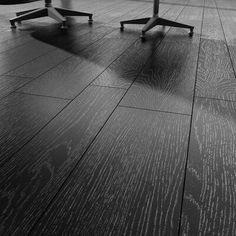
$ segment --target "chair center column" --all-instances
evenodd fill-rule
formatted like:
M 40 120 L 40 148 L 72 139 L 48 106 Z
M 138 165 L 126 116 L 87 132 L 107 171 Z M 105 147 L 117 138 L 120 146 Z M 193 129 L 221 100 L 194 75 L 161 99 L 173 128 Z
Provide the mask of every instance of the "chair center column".
M 45 7 L 52 7 L 52 1 L 50 0 L 45 0 Z

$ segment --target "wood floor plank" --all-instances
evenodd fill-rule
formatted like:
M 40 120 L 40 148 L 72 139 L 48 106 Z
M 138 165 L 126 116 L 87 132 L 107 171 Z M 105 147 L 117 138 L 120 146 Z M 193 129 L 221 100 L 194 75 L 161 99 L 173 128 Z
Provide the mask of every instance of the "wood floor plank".
M 19 67 L 18 68 L 7 73 L 4 75 L 19 76 L 30 77 L 35 78 L 46 72 L 58 64 L 62 62 L 68 58 L 79 53 L 90 45 L 103 37 L 107 34 L 113 31 L 113 29 L 109 27 L 97 27 L 89 28 L 87 24 L 85 29 L 79 30 L 79 36 L 77 31 L 77 27 L 71 31 L 69 31 L 67 35 L 60 34 L 56 35 L 58 41 L 55 41 L 51 34 L 49 30 L 42 31 L 37 34 L 35 32 L 35 37 L 39 40 L 43 42 L 58 48 L 58 49 L 54 50 L 31 61 Z
M 68 106 L 47 126 L 9 161 L 0 169 L 0 174 L 1 178 L 0 183 L 0 197 L 1 201 L 0 208 L 1 215 L 0 216 L 0 235 L 27 235 L 31 228 L 38 219 L 57 192 L 61 185 L 77 162 L 79 161 L 82 155 L 101 128 L 125 92 L 122 89 L 104 88 L 93 86 L 87 89 L 76 99 Z
M 107 17 L 102 18 L 104 19 L 99 18 L 99 22 L 103 21 L 102 22 L 102 23 L 116 28 L 117 30 L 120 26 L 120 21 L 122 21 L 126 19 L 130 19 L 139 17 L 140 18 L 144 13 L 151 12 L 152 10 L 152 4 L 145 2 L 146 3 L 139 4 L 135 4 L 134 6 L 133 2 L 128 9 L 126 6 L 123 7 L 124 9 L 121 8 L 120 12 L 114 11 L 116 12 L 112 14 L 113 19 L 112 21 L 108 20 L 107 21 Z M 132 8 L 131 10 L 131 6 L 133 6 Z M 169 7 L 164 7 L 167 8 Z M 160 13 L 162 13 L 161 11 Z M 127 10 L 124 10 L 125 9 Z
M 188 0 L 161 0 L 160 3 L 170 4 L 170 5 L 174 4 L 185 5 L 190 1 Z
M 9 30 L 9 28 L 6 29 L 1 31 L 0 38 L 0 43 L 2 43 L 3 41 L 3 43 L 9 40 L 16 40 L 21 37 L 23 37 L 27 35 L 27 32 L 19 31 L 13 31 Z
M 12 5 L 5 6 L 1 6 L 0 15 L 0 20 L 1 28 L 5 33 L 0 35 L 0 42 L 8 40 L 12 41 L 13 40 L 19 42 L 25 38 L 26 35 L 30 36 L 30 34 L 41 29 L 43 30 L 46 27 L 51 27 L 52 24 L 58 28 L 58 25 L 55 25 L 55 21 L 51 20 L 53 24 L 49 23 L 50 19 L 49 17 L 38 18 L 33 20 L 24 21 L 21 26 L 18 26 L 17 30 L 10 30 L 9 19 L 13 17 L 18 10 L 20 5 L 21 10 L 26 10 L 39 7 L 42 7 L 42 2 L 41 4 L 37 3 L 39 4 L 34 4 Z M 94 1 L 80 1 L 78 2 L 72 1 L 71 8 L 75 7 L 75 9 L 80 9 L 81 11 L 91 9 L 91 13 L 96 9 L 96 16 L 102 14 L 105 12 L 109 11 L 110 8 L 113 9 L 120 3 L 114 0 L 109 2 L 104 1 L 100 2 Z M 77 22 L 81 23 L 81 19 L 86 19 L 86 21 L 82 20 L 83 23 L 87 21 L 87 18 L 88 17 L 73 17 L 73 22 Z M 62 1 L 53 1 L 54 5 L 60 7 Z M 9 46 L 14 46 L 11 42 Z
M 193 38 L 189 38 L 185 29 L 171 29 L 161 44 L 151 56 L 149 61 L 139 76 L 129 90 L 122 101 L 122 105 L 140 108 L 173 112 L 187 114 L 191 114 L 192 102 L 192 96 L 193 96 L 197 62 L 200 38 L 199 34 L 201 27 L 202 8 L 188 7 L 184 9 L 181 15 L 177 20 L 183 22 L 194 25 L 195 27 L 195 35 Z
M 114 10 L 106 12 L 106 14 L 103 14 L 96 17 L 96 19 L 98 22 L 102 22 L 109 21 L 110 18 L 115 18 L 125 14 L 126 13 L 133 10 L 133 9 L 137 8 L 141 9 L 140 8 L 144 7 L 145 4 L 141 2 L 137 2 L 137 5 L 133 4 L 133 2 L 131 1 L 121 1 L 114 9 Z
M 177 235 L 185 162 L 187 151 L 189 120 L 188 116 L 168 114 L 120 107 L 113 115 L 87 152 L 70 178 L 67 182 L 42 220 L 34 231 L 34 235 L 62 235 L 66 234 L 75 235 L 143 235 L 149 236 L 164 235 Z
M 73 98 L 77 95 L 97 77 L 101 73 L 118 57 L 135 41 L 136 37 L 134 37 L 127 39 L 118 38 L 117 35 L 122 34 L 118 31 L 114 34 L 112 34 L 93 44 L 87 49 L 81 52 L 78 56 L 74 56 L 65 61 L 46 73 L 39 77 L 35 80 L 18 90 L 27 93 L 46 95 L 64 98 Z
M 6 96 L 10 93 L 16 90 L 20 87 L 22 86 L 31 80 L 30 78 L 21 77 L 9 76 L 0 76 L 0 99 Z
M 204 5 L 205 0 L 196 0 L 198 1 L 194 0 L 189 0 L 188 3 L 189 6 L 198 6 L 203 7 Z
M 236 103 L 234 102 L 197 98 L 194 110 L 188 162 L 184 199 L 182 221 L 182 235 L 236 235 L 236 217 L 235 213 L 236 205 L 236 177 L 235 173 L 236 167 L 236 127 L 235 123 L 236 119 Z
M 149 57 L 153 52 L 153 47 L 161 42 L 163 38 L 163 31 L 161 33 L 154 37 L 149 40 L 145 44 L 138 40 L 110 65 L 93 83 L 95 85 L 124 88 L 127 89 L 136 78 L 139 74 L 146 62 Z M 165 16 L 172 17 L 174 16 L 173 12 L 178 13 L 178 8 L 175 8 L 168 11 L 169 7 L 165 6 L 160 9 L 160 15 L 161 17 Z M 140 34 L 140 26 L 135 28 L 132 24 L 132 28 L 127 26 L 123 35 L 128 35 L 127 38 L 131 34 Z M 139 15 L 139 17 L 144 17 L 144 14 L 147 18 L 148 11 L 143 14 Z M 179 7 L 179 11 L 182 9 Z M 127 19 L 129 17 L 125 16 Z
M 152 46 L 150 42 L 144 45 L 139 39 L 129 48 L 118 58 L 100 75 L 98 77 L 93 83 L 95 85 L 121 88 L 128 89 L 131 84 L 136 78 L 139 74 L 144 65 L 145 65 L 146 61 L 152 52 Z M 162 38 L 162 34 L 155 40 L 160 41 Z M 136 34 L 139 32 L 135 32 Z
M 22 147 L 28 141 L 45 125 L 58 113 L 59 113 L 68 102 L 68 101 L 51 98 L 40 97 L 38 96 L 33 96 L 22 94 L 12 94 L 8 96 L 0 101 L 0 118 L 1 122 L 0 129 L 0 166 L 1 166 L 8 161 L 10 157 Z
M 215 0 L 216 2 L 217 7 L 220 8 L 225 8 L 231 10 L 236 10 L 236 2 L 233 0 L 225 0 L 227 1 L 221 0 Z
M 67 33 L 61 34 L 58 23 L 48 17 L 23 22 L 16 30 L 10 30 L 9 20 L 17 11 L 43 5 L 43 1 L 35 1 L 31 3 L 0 6 L 0 204 L 0 236 L 26 236 L 37 222 L 33 235 L 136 235 L 178 235 L 178 223 L 182 224 L 180 235 L 190 236 L 207 235 L 236 235 L 236 190 L 235 179 L 236 101 L 227 101 L 235 99 L 236 44 L 236 0 L 161 0 L 160 15 L 168 8 L 171 14 L 163 17 L 174 20 L 180 8 L 188 5 L 177 20 L 195 26 L 193 39 L 189 39 L 185 29 L 171 29 L 159 46 L 162 29 L 156 28 L 147 33 L 147 41 L 141 44 L 139 37 L 142 26 L 126 25 L 123 34 L 119 30 L 119 21 L 144 16 L 151 17 L 153 0 L 53 0 L 54 6 L 66 5 L 76 10 L 93 12 L 94 24 L 90 28 L 87 23 L 88 17 L 73 17 L 69 19 Z M 188 140 L 195 74 L 198 78 L 190 142 Z M 47 97 L 75 98 L 79 94 L 76 100 L 56 117 L 68 100 Z M 110 117 L 134 79 L 138 78 L 121 104 Z M 200 33 L 203 22 L 202 43 L 199 51 Z M 198 72 L 196 72 L 198 53 L 200 52 Z M 206 14 L 202 23 L 203 5 Z M 22 91 L 11 93 L 24 85 Z M 212 100 L 197 96 L 215 97 Z M 146 58 L 151 62 L 144 67 Z M 165 112 L 147 111 L 149 109 L 159 110 Z M 96 78 L 93 85 L 86 88 Z M 186 164 L 187 153 L 190 159 Z M 185 194 L 183 200 L 183 192 L 185 183 Z M 181 222 L 179 217 L 183 208 Z M 27 83 L 39 76 L 34 82 Z M 23 93 L 35 93 L 37 96 Z
M 39 30 L 31 34 L 33 37 L 48 44 L 50 44 L 61 49 L 65 50 L 67 52 L 63 52 L 60 50 L 52 51 L 47 54 L 37 58 L 29 62 L 18 68 L 7 73 L 7 75 L 20 76 L 37 78 L 41 74 L 47 71 L 51 68 L 63 61 L 67 58 L 74 54 L 77 55 L 91 44 L 95 42 L 114 30 L 110 27 L 105 27 L 98 22 L 94 22 L 93 26 L 89 28 L 87 24 L 80 24 L 72 25 L 69 30 L 65 32 L 61 32 L 61 30 L 54 27 L 48 27 Z M 136 16 L 144 10 L 136 7 L 134 9 L 129 6 L 128 11 L 132 10 L 132 15 Z M 120 18 L 113 15 L 112 14 L 109 18 L 109 26 L 116 20 Z M 125 10 L 120 13 L 124 14 Z M 113 11 L 116 10 L 112 8 Z
M 216 8 L 216 5 L 215 0 L 205 0 L 205 7 Z
M 236 11 L 233 11 L 219 10 L 219 12 L 223 28 L 225 35 L 226 40 L 228 48 L 231 58 L 234 69 L 235 73 L 236 71 L 236 42 L 235 40 L 236 30 L 235 26 L 236 22 Z
M 5 41 L 1 42 L 0 45 L 0 53 L 4 52 L 8 50 L 10 50 L 14 48 L 22 45 L 32 40 L 32 38 L 30 36 L 26 35 L 24 37 L 20 37 L 14 38 L 14 37 Z
M 233 68 L 231 62 L 223 31 L 221 25 L 217 9 L 205 9 L 204 14 L 203 24 L 202 37 L 200 45 L 200 51 L 198 67 L 197 75 L 196 92 L 196 96 L 229 100 L 236 100 L 236 80 Z
M 53 46 L 37 41 L 34 40 L 27 43 L 23 45 L 6 52 L 0 53 L 0 75 L 1 75 L 24 64 L 25 63 L 30 61 L 35 58 L 48 52 L 55 49 Z
M 72 56 L 69 52 L 63 51 L 65 50 L 56 49 L 29 62 L 21 66 L 16 69 L 9 72 L 3 75 L 13 76 L 17 76 L 31 78 L 35 78 L 52 68 L 66 59 Z

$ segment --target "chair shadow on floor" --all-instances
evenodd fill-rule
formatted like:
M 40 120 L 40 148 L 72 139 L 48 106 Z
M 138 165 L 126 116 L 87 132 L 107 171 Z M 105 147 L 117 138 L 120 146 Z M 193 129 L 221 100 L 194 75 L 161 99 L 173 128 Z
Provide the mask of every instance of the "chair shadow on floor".
M 128 29 L 124 32 L 119 32 L 118 27 L 105 26 L 104 24 L 95 22 L 93 26 L 90 26 L 86 23 L 72 24 L 67 30 L 61 30 L 56 23 L 47 26 L 43 25 L 39 28 L 34 26 L 31 30 L 35 29 L 31 34 L 32 37 L 40 41 L 66 51 L 76 56 L 84 56 L 83 50 L 89 47 L 89 43 L 86 47 L 86 40 L 91 40 L 91 37 L 97 37 L 97 40 L 131 40 L 139 42 L 136 46 L 139 51 L 144 51 L 143 58 L 137 58 L 137 55 L 133 49 L 133 53 L 129 53 L 125 59 L 130 66 L 131 69 L 135 68 L 139 70 L 138 66 L 141 60 L 148 60 L 152 63 L 146 65 L 147 70 L 156 71 L 158 78 L 158 82 L 154 80 L 152 86 L 163 87 L 162 84 L 167 83 L 168 79 L 166 78 L 161 79 L 163 73 L 175 74 L 177 78 L 182 69 L 185 64 L 187 59 L 186 55 L 190 54 L 194 45 L 194 41 L 186 35 L 185 29 L 177 29 L 184 32 L 182 34 L 176 33 L 166 36 L 163 31 L 157 28 L 148 35 L 147 41 L 143 43 L 139 39 L 139 29 Z M 90 50 L 94 49 L 94 53 L 96 53 L 97 47 L 90 47 Z M 87 60 L 93 60 L 93 58 L 84 58 Z M 110 34 L 111 38 L 107 32 L 115 32 Z M 173 43 L 177 46 L 174 46 L 169 45 Z M 93 62 L 99 64 L 98 60 Z M 139 60 L 134 60 L 135 57 Z M 101 37 L 98 37 L 99 33 Z M 168 77 L 172 77 L 169 74 Z
M 129 84 L 133 83 L 134 79 L 137 86 L 145 87 L 160 94 L 160 97 L 168 96 L 172 100 L 179 100 L 187 104 L 192 103 L 192 99 L 194 87 L 194 81 L 195 77 L 188 78 L 186 69 L 191 63 L 192 52 L 196 49 L 197 44 L 195 38 L 197 34 L 192 38 L 187 37 L 185 29 L 179 29 L 173 30 L 166 37 L 163 30 L 156 28 L 148 34 L 146 42 L 139 41 L 139 28 L 133 29 L 128 29 L 124 32 L 120 32 L 118 27 L 107 26 L 101 23 L 96 23 L 91 27 L 86 23 L 81 23 L 73 24 L 67 29 L 62 31 L 56 24 L 40 27 L 31 33 L 32 37 L 40 41 L 51 45 L 55 47 L 66 51 L 85 60 L 89 63 L 102 67 L 104 66 L 101 57 L 92 57 L 100 49 L 96 46 L 85 45 L 86 40 L 91 40 L 91 38 L 96 37 L 99 33 L 104 34 L 97 41 L 103 41 L 128 40 L 133 40 L 133 46 L 117 58 L 115 62 L 108 66 L 106 72 L 110 78 L 114 80 L 117 78 L 124 81 L 124 83 Z M 106 34 L 109 30 L 113 33 Z M 89 49 L 89 53 L 83 52 Z

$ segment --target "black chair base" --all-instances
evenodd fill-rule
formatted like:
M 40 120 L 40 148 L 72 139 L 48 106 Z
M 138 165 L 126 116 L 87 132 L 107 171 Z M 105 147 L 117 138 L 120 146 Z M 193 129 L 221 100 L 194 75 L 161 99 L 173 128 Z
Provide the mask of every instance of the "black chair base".
M 193 37 L 193 31 L 194 27 L 189 25 L 184 24 L 173 21 L 168 20 L 159 17 L 159 10 L 160 0 L 153 0 L 153 17 L 147 18 L 136 19 L 132 20 L 122 21 L 120 22 L 121 26 L 120 28 L 122 32 L 124 29 L 124 24 L 145 24 L 145 25 L 142 30 L 141 39 L 145 39 L 145 33 L 149 30 L 158 25 L 174 27 L 187 28 L 191 29 L 190 30 L 189 36 Z
M 194 27 L 189 25 L 184 24 L 158 17 L 159 16 L 152 16 L 154 17 L 147 18 L 143 18 L 131 20 L 123 21 L 120 22 L 121 26 L 120 28 L 122 32 L 124 29 L 124 24 L 145 24 L 145 25 L 142 30 L 141 39 L 145 39 L 145 33 L 149 30 L 158 25 L 167 26 L 173 27 L 186 28 L 190 29 L 189 36 L 192 37 L 193 35 L 193 31 Z
M 46 3 L 44 8 L 41 8 L 24 11 L 16 13 L 16 15 L 17 17 L 10 19 L 11 28 L 16 28 L 15 22 L 21 23 L 21 21 L 26 20 L 38 18 L 48 16 L 52 18 L 58 22 L 61 23 L 61 27 L 64 28 L 66 27 L 66 16 L 88 16 L 89 18 L 89 24 L 92 24 L 93 20 L 92 19 L 92 14 L 90 13 L 80 12 L 62 8 L 56 8 L 52 7 L 51 2 L 50 0 L 49 1 L 45 0 Z

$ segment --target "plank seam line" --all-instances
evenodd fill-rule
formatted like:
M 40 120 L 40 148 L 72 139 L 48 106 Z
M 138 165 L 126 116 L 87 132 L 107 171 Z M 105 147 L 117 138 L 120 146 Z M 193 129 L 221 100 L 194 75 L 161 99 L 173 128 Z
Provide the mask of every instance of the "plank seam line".
M 30 60 L 25 62 L 26 63 L 20 64 L 22 65 L 17 66 L 13 69 L 11 69 L 7 71 L 0 75 L 3 76 L 4 76 L 8 73 L 19 68 L 19 67 L 24 66 L 24 65 L 33 61 L 52 52 L 57 50 L 57 48 L 53 48 L 51 49 L 50 49 L 46 52 L 38 56 L 37 56 Z M 21 45 L 18 47 L 23 46 L 25 45 Z
M 234 74 L 236 80 L 236 72 L 234 66 L 233 59 L 232 61 L 232 56 L 229 49 L 228 42 L 226 38 L 225 31 L 223 27 L 223 25 L 219 11 L 218 5 L 217 4 L 215 0 L 213 1 L 215 2 L 217 11 L 219 18 L 221 26 L 225 41 L 225 46 L 226 44 L 227 49 L 231 64 Z
M 33 79 L 27 82 L 21 86 L 16 89 L 12 92 L 7 95 L 9 95 L 14 92 L 21 89 L 22 88 L 32 82 L 45 74 L 59 65 L 63 63 L 73 57 L 75 55 L 72 55 L 59 62 L 55 65 L 37 76 L 38 77 L 28 77 Z M 110 31 L 108 31 L 100 38 L 99 38 L 92 43 L 86 46 L 86 47 L 79 51 L 80 52 L 81 52 L 87 49 L 94 44 L 99 41 L 106 37 L 106 35 L 108 35 L 115 31 L 117 29 L 113 28 L 115 29 L 111 29 L 111 33 Z M 1 75 L 4 76 L 10 76 L 8 75 L 4 75 L 6 74 L 30 62 L 32 62 L 31 61 L 27 62 Z M 33 59 L 32 61 L 38 59 L 36 58 L 40 58 L 40 57 L 50 53 L 51 52 L 49 52 L 45 54 Z M 150 9 L 146 9 L 140 14 L 143 14 L 149 10 Z M 120 57 L 123 53 L 116 58 L 116 59 Z M 98 26 L 98 28 L 101 28 L 103 26 Z M 168 8 L 164 14 L 169 10 Z M 89 32 L 85 34 L 83 35 L 89 34 Z M 54 49 L 57 50 L 58 50 L 58 48 Z M 111 20 L 111 21 L 112 22 L 114 19 Z M 125 52 L 128 48 L 124 51 Z M 137 17 L 139 15 L 138 13 Z M 137 41 L 136 39 L 135 43 Z M 104 68 L 107 69 L 107 68 L 108 67 Z M 102 73 L 104 72 L 103 70 Z M 0 100 L 2 99 L 1 97 Z M 78 22 L 77 24 L 79 24 Z M 6 97 L 5 95 L 4 97 Z
M 104 85 L 94 84 L 89 85 L 91 86 L 102 87 L 108 88 L 119 89 L 126 90 L 128 89 L 120 87 L 110 86 Z
M 225 99 L 221 98 L 216 98 L 208 97 L 198 96 L 194 96 L 197 98 L 209 100 L 215 100 L 229 102 L 236 102 L 236 100 Z
M 144 64 L 143 63 L 143 67 L 140 70 L 138 74 L 127 89 L 126 94 L 128 91 L 132 86 L 137 79 L 140 75 L 144 69 L 148 64 L 150 61 L 151 60 L 147 58 Z M 165 32 L 164 33 L 162 38 L 158 44 L 157 44 L 155 49 L 153 53 L 155 53 L 158 49 L 162 42 L 165 38 L 167 34 L 168 34 L 172 27 L 168 27 L 170 28 Z M 185 6 L 181 6 L 182 8 L 182 9 L 178 15 L 176 16 L 174 20 L 177 20 L 178 18 L 181 14 L 187 5 L 187 2 Z M 163 15 L 164 17 L 165 15 L 169 10 L 170 12 L 170 8 L 168 8 Z M 124 97 L 120 100 L 122 101 Z
M 186 6 L 189 7 L 202 8 L 209 9 L 207 8 L 212 9 L 217 9 L 217 7 L 209 6 L 208 6 L 198 5 L 200 6 L 196 5 L 190 4 Z M 160 4 L 167 5 L 175 5 L 184 6 L 184 4 L 178 3 L 172 3 L 164 2 L 160 2 Z M 236 9 L 234 8 L 230 9 L 232 8 L 229 8 L 219 7 L 220 10 L 232 11 L 236 11 Z
M 40 74 L 36 77 L 35 77 L 30 81 L 16 89 L 15 91 L 19 90 L 30 83 L 37 79 L 38 79 L 45 74 L 51 70 L 52 70 L 59 65 L 72 58 L 72 57 L 76 57 L 74 55 L 70 55 L 72 56 L 69 56 L 56 64 L 52 67 Z M 94 44 L 101 40 L 105 37 L 106 37 L 107 33 L 107 31 L 105 35 L 104 35 L 100 38 L 95 41 L 84 48 L 80 51 L 78 52 L 81 52 L 87 49 Z M 112 29 L 108 34 L 109 34 L 116 30 L 114 29 Z M 18 68 L 17 66 L 17 68 L 16 68 L 12 70 L 10 71 L 12 71 Z M 21 66 L 18 66 L 20 67 L 23 66 L 22 64 Z M 54 50 L 58 50 L 57 48 Z M 30 63 L 28 62 L 24 64 Z M 9 71 L 5 73 L 11 72 Z M 5 76 L 4 74 L 3 76 Z
M 30 93 L 18 91 L 13 91 L 13 93 L 27 95 L 40 97 L 51 98 L 61 100 L 70 101 L 73 100 L 69 98 L 65 98 L 54 96 L 45 95 L 39 94 Z
M 1 167 L 3 167 L 6 163 L 12 159 L 14 155 L 22 149 L 33 139 L 53 120 L 68 106 L 82 93 L 83 93 L 86 88 L 98 77 L 94 77 L 96 78 L 90 83 L 79 93 L 64 106 L 61 111 L 60 111 L 56 114 L 40 129 L 25 143 L 17 150 L 3 163 L 2 163 Z M 23 85 L 17 89 L 14 91 L 13 91 L 3 98 L 5 98 L 13 94 L 14 93 L 18 93 L 18 90 L 38 78 L 37 76 L 36 78 Z M 71 57 L 67 58 L 64 60 L 62 61 L 65 61 L 70 58 L 74 56 L 72 55 Z M 63 62 L 61 62 L 57 64 L 61 64 Z M 48 71 L 52 69 L 51 67 Z M 43 72 L 40 76 L 44 74 Z M 106 70 L 106 69 L 107 68 L 103 69 Z M 0 99 L 1 101 L 1 97 Z M 105 38 L 105 35 L 104 36 Z
M 69 179 L 70 179 L 70 177 L 73 173 L 77 167 L 84 157 L 86 153 L 94 142 L 102 130 L 105 126 L 112 115 L 119 105 L 123 98 L 126 94 L 129 91 L 127 90 L 121 98 L 120 100 L 114 108 L 97 133 L 88 146 L 82 154 L 80 159 L 76 162 L 74 166 L 63 182 L 49 202 L 41 214 L 33 225 L 28 234 L 29 235 L 33 233 L 33 231 L 37 225 L 49 208 L 60 192 L 61 190 Z M 111 62 L 108 67 L 104 69 L 104 71 L 99 74 L 95 79 L 91 81 L 91 83 L 87 86 L 71 101 L 58 113 L 60 113 L 68 106 L 88 87 L 92 84 L 94 80 L 96 80 L 98 76 L 104 72 L 115 60 L 121 56 L 124 52 L 122 54 Z M 136 39 L 125 51 L 133 45 L 138 39 Z M 163 41 L 164 37 L 161 40 L 158 45 L 159 46 L 162 41 Z M 184 8 L 183 8 L 177 17 L 180 15 Z M 169 28 L 165 35 L 169 32 L 170 28 Z M 168 8 L 165 13 L 163 15 L 169 10 Z
M 134 109 L 148 111 L 160 113 L 164 113 L 177 115 L 190 116 L 191 116 L 190 114 L 182 113 L 167 111 L 165 111 L 157 109 L 156 110 L 154 109 L 145 108 L 137 107 L 123 105 L 119 105 L 119 107 L 129 108 L 130 109 Z
M 9 157 L 1 166 L 2 167 L 18 152 L 22 149 L 44 129 L 52 120 L 56 118 L 57 114 L 58 115 L 68 106 L 81 94 L 100 76 L 114 61 L 121 57 L 125 52 L 127 50 L 135 44 L 135 42 L 139 39 L 134 39 L 134 41 L 118 56 L 100 73 L 80 92 L 63 107 L 61 111 L 60 111 L 54 116 L 37 132 L 24 144 Z M 21 89 L 23 87 L 29 83 L 30 83 L 44 74 L 58 65 L 62 63 L 72 57 L 74 56 L 72 55 L 71 57 L 67 58 L 53 67 L 53 68 L 51 68 L 34 79 L 28 82 L 20 87 L 14 91 L 13 91 L 4 97 L 4 98 L 11 95 L 11 94 L 19 92 L 17 90 Z M 88 46 L 88 47 L 92 45 L 98 41 L 103 39 L 107 34 L 106 33 L 103 37 L 97 40 Z M 115 29 L 108 33 L 109 34 L 110 34 L 114 31 L 117 29 Z M 169 9 L 168 7 L 168 9 L 162 14 L 166 14 L 166 13 Z M 87 47 L 81 50 L 82 51 L 88 48 Z M 35 225 L 37 222 L 36 220 L 36 222 Z M 1 97 L 0 99 L 1 101 Z M 31 233 L 31 230 L 30 231 Z
M 197 63 L 195 77 L 194 89 L 192 103 L 192 108 L 190 121 L 189 128 L 188 144 L 187 148 L 185 166 L 183 180 L 182 197 L 180 209 L 179 222 L 178 235 L 180 236 L 181 231 L 182 215 L 184 199 L 185 186 L 186 184 L 187 171 L 189 156 L 190 146 L 190 142 L 192 130 L 193 116 L 195 100 L 196 86 L 197 82 L 198 70 L 200 54 L 201 43 L 201 39 L 203 27 L 203 23 L 205 10 L 205 7 L 204 8 L 203 6 L 202 19 L 201 26 L 199 43 L 198 50 Z M 204 6 L 205 6 L 205 1 L 207 0 L 204 0 Z
M 4 76 L 13 71 L 35 60 L 48 54 L 52 52 L 61 49 L 59 48 L 54 46 L 52 46 L 56 48 L 54 48 L 47 52 L 34 58 L 33 59 L 26 62 L 16 67 L 15 68 L 8 71 L 3 74 L 0 74 Z M 71 55 L 64 59 L 60 62 L 55 65 L 46 71 L 42 73 L 36 77 L 33 78 L 36 79 L 38 78 L 49 71 L 50 70 L 62 63 L 74 56 L 75 55 Z M 98 39 L 92 43 L 88 45 L 80 51 L 78 52 L 81 52 L 86 49 L 90 46 L 97 42 L 97 41 L 102 39 L 107 35 L 105 34 L 104 36 Z M 112 31 L 110 33 L 114 31 L 116 29 L 112 29 Z M 89 34 L 89 33 L 90 32 L 86 33 L 83 35 Z M 100 26 L 97 27 L 100 28 Z
M 25 42 L 18 44 L 20 45 L 13 46 L 13 47 L 0 52 L 0 54 L 5 53 L 17 48 L 26 44 L 34 40 L 32 37 L 31 39 L 28 39 L 30 40 Z M 5 42 L 12 41 L 15 39 L 10 39 L 0 42 L 0 44 Z M 22 36 L 21 36 L 22 38 L 24 37 Z

